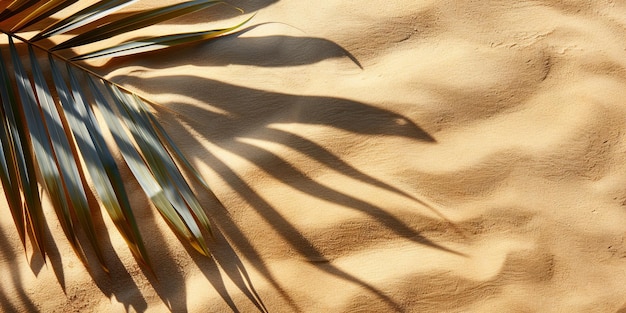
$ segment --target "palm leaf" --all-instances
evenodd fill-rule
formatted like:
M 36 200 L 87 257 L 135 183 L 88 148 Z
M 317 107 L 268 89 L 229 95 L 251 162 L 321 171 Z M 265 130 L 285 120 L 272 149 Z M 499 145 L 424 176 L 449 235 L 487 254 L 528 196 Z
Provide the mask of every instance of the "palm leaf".
M 96 197 L 107 212 L 139 263 L 150 268 L 150 262 L 117 165 L 105 140 L 105 132 L 110 132 L 127 165 L 150 200 L 176 234 L 202 254 L 209 255 L 204 233 L 211 234 L 209 218 L 181 172 L 186 169 L 209 191 L 208 185 L 182 154 L 151 112 L 143 99 L 104 79 L 75 61 L 98 57 L 112 57 L 172 46 L 191 41 L 215 38 L 238 28 L 248 21 L 229 27 L 184 34 L 172 34 L 124 43 L 79 56 L 64 58 L 53 51 L 95 42 L 215 5 L 222 1 L 197 0 L 145 11 L 108 23 L 101 23 L 102 18 L 136 1 L 105 0 L 98 2 L 46 27 L 29 40 L 14 32 L 39 22 L 45 22 L 50 15 L 69 9 L 75 0 L 36 1 L 16 0 L 7 6 L 0 16 L 3 27 L 0 31 L 8 36 L 8 55 L 0 53 L 0 178 L 20 239 L 26 248 L 26 234 L 32 234 L 32 240 L 39 252 L 44 255 L 44 230 L 45 220 L 38 191 L 38 183 L 47 192 L 66 237 L 79 257 L 87 265 L 87 251 L 93 250 L 102 269 L 108 271 L 104 254 L 99 246 L 92 215 L 96 208 L 90 207 L 88 183 L 94 187 Z M 46 49 L 35 41 L 68 32 L 82 26 L 89 29 L 54 48 Z M 92 106 L 97 106 L 105 121 L 100 123 L 95 117 Z M 87 242 L 82 242 L 78 229 L 83 231 Z M 26 46 L 26 54 L 17 48 L 21 45 Z M 175 160 L 182 162 L 181 168 Z

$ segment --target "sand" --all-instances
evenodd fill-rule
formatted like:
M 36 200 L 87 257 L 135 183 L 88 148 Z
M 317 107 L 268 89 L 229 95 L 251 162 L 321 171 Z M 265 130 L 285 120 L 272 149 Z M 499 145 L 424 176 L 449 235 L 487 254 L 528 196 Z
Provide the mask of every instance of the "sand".
M 127 169 L 128 189 L 155 268 L 156 277 L 138 266 L 105 213 L 99 225 L 112 275 L 95 270 L 93 276 L 76 260 L 51 210 L 47 209 L 52 259 L 43 265 L 41 257 L 22 250 L 3 198 L 0 215 L 0 310 L 32 312 L 437 312 L 626 312 L 626 139 L 626 1 L 512 1 L 378 0 L 274 1 L 231 1 L 256 16 L 244 31 L 215 42 L 194 44 L 172 51 L 91 64 L 96 71 L 160 104 L 154 112 L 206 179 L 223 206 L 200 188 L 195 189 L 219 231 L 210 246 L 215 258 L 205 258 L 178 241 L 147 201 Z M 226 7 L 200 12 L 154 28 L 171 31 L 231 24 L 244 18 Z

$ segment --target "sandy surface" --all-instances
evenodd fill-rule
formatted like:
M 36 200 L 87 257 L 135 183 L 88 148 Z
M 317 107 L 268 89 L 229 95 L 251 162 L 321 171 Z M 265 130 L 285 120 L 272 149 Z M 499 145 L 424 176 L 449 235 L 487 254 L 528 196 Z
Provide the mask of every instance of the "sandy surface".
M 56 312 L 256 312 L 626 312 L 626 79 L 626 1 L 480 1 L 410 0 L 242 1 L 231 2 L 257 15 L 245 31 L 217 42 L 191 45 L 172 51 L 98 64 L 95 70 L 164 106 L 155 110 L 168 130 L 206 178 L 224 207 L 198 188 L 199 195 L 219 232 L 211 246 L 215 259 L 204 258 L 177 240 L 130 178 L 127 184 L 155 267 L 156 278 L 138 267 L 106 215 L 99 225 L 112 275 L 95 272 L 92 278 L 71 251 L 52 212 L 48 212 L 50 234 L 55 239 L 50 262 L 43 264 L 40 257 L 24 254 L 5 205 L 0 212 L 0 310 Z M 243 18 L 225 8 L 201 12 L 155 28 L 165 30 L 201 28 L 209 18 L 223 26 Z

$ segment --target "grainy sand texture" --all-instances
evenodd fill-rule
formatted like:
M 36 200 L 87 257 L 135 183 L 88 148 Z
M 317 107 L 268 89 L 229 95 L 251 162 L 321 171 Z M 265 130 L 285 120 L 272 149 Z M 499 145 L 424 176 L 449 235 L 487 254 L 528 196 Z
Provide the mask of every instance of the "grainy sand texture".
M 71 251 L 52 209 L 46 208 L 52 258 L 45 263 L 31 251 L 24 253 L 3 198 L 0 223 L 0 310 L 30 312 L 608 312 L 626 312 L 626 1 L 556 0 L 533 1 L 357 0 L 234 0 L 230 3 L 256 15 L 242 31 L 220 40 L 92 64 L 95 71 L 159 104 L 153 112 L 209 183 L 219 202 L 199 186 L 194 186 L 217 231 L 209 245 L 215 257 L 206 259 L 174 236 L 127 170 L 123 168 L 132 202 L 154 266 L 154 275 L 137 265 L 106 213 L 94 209 L 111 273 L 88 272 Z M 223 5 L 153 27 L 150 31 L 186 31 L 233 24 L 247 17 Z

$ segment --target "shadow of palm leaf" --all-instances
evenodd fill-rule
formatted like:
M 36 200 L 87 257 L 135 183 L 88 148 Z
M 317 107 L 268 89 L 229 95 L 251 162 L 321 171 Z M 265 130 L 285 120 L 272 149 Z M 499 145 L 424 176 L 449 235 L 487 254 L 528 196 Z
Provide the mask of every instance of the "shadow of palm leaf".
M 18 312 L 22 311 L 29 312 L 37 312 L 38 310 L 23 288 L 20 271 L 15 264 L 8 262 L 6 263 L 2 263 L 9 267 L 8 272 L 9 277 L 5 276 L 3 278 L 3 282 L 0 286 L 0 309 L 4 312 Z M 7 236 L 0 227 L 0 238 L 4 238 L 0 241 L 0 256 L 5 259 L 12 260 L 18 257 L 13 247 L 10 246 L 6 240 L 4 240 Z
M 216 242 L 213 248 L 214 253 L 212 259 L 201 258 L 194 254 L 190 254 L 202 272 L 219 294 L 233 312 L 240 312 L 235 302 L 230 295 L 225 285 L 223 278 L 219 273 L 219 268 L 223 269 L 226 275 L 255 307 L 259 312 L 268 312 L 249 275 L 246 268 L 237 255 L 228 240 L 223 234 L 223 228 L 216 234 Z M 282 289 L 276 289 L 280 292 L 289 300 L 289 296 Z M 217 199 L 213 202 L 220 203 Z M 293 304 L 293 301 L 288 301 Z M 219 220 L 221 221 L 224 216 Z
M 173 103 L 168 106 L 189 119 L 189 123 L 200 130 L 207 132 L 218 132 L 220 138 L 206 138 L 215 139 L 245 137 L 247 133 L 267 128 L 270 123 L 295 123 L 326 126 L 359 134 L 403 137 L 429 143 L 436 142 L 430 135 L 404 115 L 363 103 L 346 99 L 320 96 L 303 96 L 272 92 L 239 86 L 191 75 L 173 75 L 150 78 L 138 78 L 132 75 L 118 75 L 110 79 L 129 85 L 136 84 L 158 93 L 188 95 L 226 113 L 217 113 L 206 108 L 180 103 Z M 203 97 L 194 96 L 196 90 L 209 90 Z M 241 129 L 240 124 L 252 126 L 246 129 Z M 235 94 L 238 100 L 232 101 Z M 209 125 L 208 120 L 212 121 Z
M 436 142 L 433 138 L 416 124 L 400 114 L 358 102 L 339 98 L 289 95 L 235 86 L 225 83 L 205 79 L 199 84 L 173 84 L 173 82 L 199 81 L 199 77 L 189 76 L 166 76 L 155 78 L 141 78 L 142 84 L 148 84 L 152 88 L 167 93 L 192 94 L 194 89 L 211 90 L 220 91 L 211 94 L 208 100 L 203 98 L 197 100 L 206 101 L 226 114 L 220 114 L 197 107 L 173 104 L 171 108 L 189 117 L 188 123 L 202 134 L 218 134 L 219 137 L 206 137 L 211 142 L 238 137 L 245 137 L 281 143 L 298 151 L 321 163 L 333 168 L 343 174 L 414 200 L 427 207 L 428 205 L 408 193 L 377 179 L 355 168 L 320 145 L 302 136 L 278 129 L 271 128 L 269 124 L 294 123 L 329 126 L 354 133 L 363 134 L 405 137 L 425 142 Z M 112 79 L 132 83 L 136 81 L 130 76 L 119 76 Z M 254 131 L 239 128 L 239 125 L 249 125 Z M 279 173 L 286 182 L 290 175 Z M 237 95 L 240 101 L 233 101 L 230 95 Z M 320 190 L 312 194 L 329 194 Z M 205 121 L 211 121 L 212 129 Z M 242 153 L 247 150 L 243 148 L 238 152 Z M 235 121 L 230 116 L 237 116 Z M 346 199 L 347 203 L 354 201 Z M 241 146 L 246 144 L 236 143 Z M 249 157 L 254 157 L 254 152 Z
M 191 64 L 202 66 L 221 66 L 234 64 L 267 67 L 283 67 L 313 64 L 324 60 L 347 57 L 361 69 L 361 65 L 351 53 L 335 43 L 327 39 L 311 37 L 298 37 L 282 35 L 274 35 L 258 37 L 241 37 L 247 32 L 259 27 L 261 25 L 256 25 L 235 33 L 221 37 L 220 41 L 200 43 L 192 43 L 184 46 L 190 52 L 185 55 Z M 123 57 L 112 59 L 102 66 L 108 71 L 130 65 L 139 66 L 144 66 L 154 69 L 162 69 L 170 67 L 173 60 L 163 60 L 163 54 L 168 51 L 156 51 L 143 54 L 141 61 L 131 57 Z
M 308 260 L 324 271 L 339 278 L 358 285 L 373 293 L 373 294 L 381 299 L 393 309 L 397 311 L 401 311 L 400 307 L 391 297 L 372 285 L 330 264 L 330 260 L 325 257 L 301 232 L 288 221 L 281 216 L 279 212 L 261 197 L 240 177 L 230 169 L 227 165 L 216 158 L 210 157 L 205 161 L 218 169 L 221 169 L 220 176 L 229 183 L 231 187 L 237 188 L 237 193 L 252 207 L 263 216 L 266 221 L 272 224 L 289 245 Z M 239 250 L 249 259 L 253 260 L 255 268 L 262 272 L 268 273 L 261 259 L 254 259 L 256 252 L 250 252 L 250 246 L 247 239 L 243 238 L 233 238 L 235 243 L 239 246 Z M 294 309 L 301 311 L 296 304 L 290 301 Z M 266 276 L 267 279 L 272 279 L 272 276 Z M 279 284 L 277 287 L 282 289 Z
M 395 235 L 419 244 L 458 255 L 462 254 L 431 241 L 412 226 L 395 217 L 382 208 L 312 180 L 302 171 L 274 153 L 260 146 L 249 143 L 245 139 L 257 139 L 282 145 L 300 153 L 344 175 L 409 199 L 420 207 L 428 206 L 412 195 L 390 184 L 360 171 L 315 142 L 297 134 L 271 127 L 276 124 L 298 124 L 319 125 L 358 134 L 380 136 L 398 136 L 425 143 L 434 142 L 433 138 L 417 125 L 400 114 L 355 101 L 339 98 L 292 95 L 246 88 L 195 76 L 178 75 L 152 78 L 142 78 L 141 85 L 165 93 L 195 94 L 191 90 L 215 90 L 195 100 L 212 105 L 213 110 L 182 103 L 172 103 L 167 107 L 181 115 L 187 127 L 191 128 L 205 140 L 247 160 L 282 183 L 309 195 L 365 214 Z M 194 150 L 187 154 L 199 162 L 206 164 L 224 181 L 252 208 L 279 233 L 290 246 L 307 260 L 326 273 L 358 285 L 373 293 L 394 310 L 401 310 L 391 297 L 372 285 L 332 265 L 332 261 L 275 208 L 262 197 L 224 161 L 204 150 Z M 266 277 L 278 291 L 282 289 L 246 236 L 226 214 L 211 212 L 217 224 L 223 228 L 222 232 L 236 247 L 245 258 L 252 261 L 254 267 Z M 166 126 L 178 134 L 188 133 L 179 139 L 186 146 L 201 147 L 202 143 L 180 124 L 170 124 Z M 113 79 L 132 85 L 138 82 L 131 76 L 118 76 Z M 289 300 L 293 310 L 300 311 L 296 304 Z M 235 94 L 238 101 L 232 101 Z

